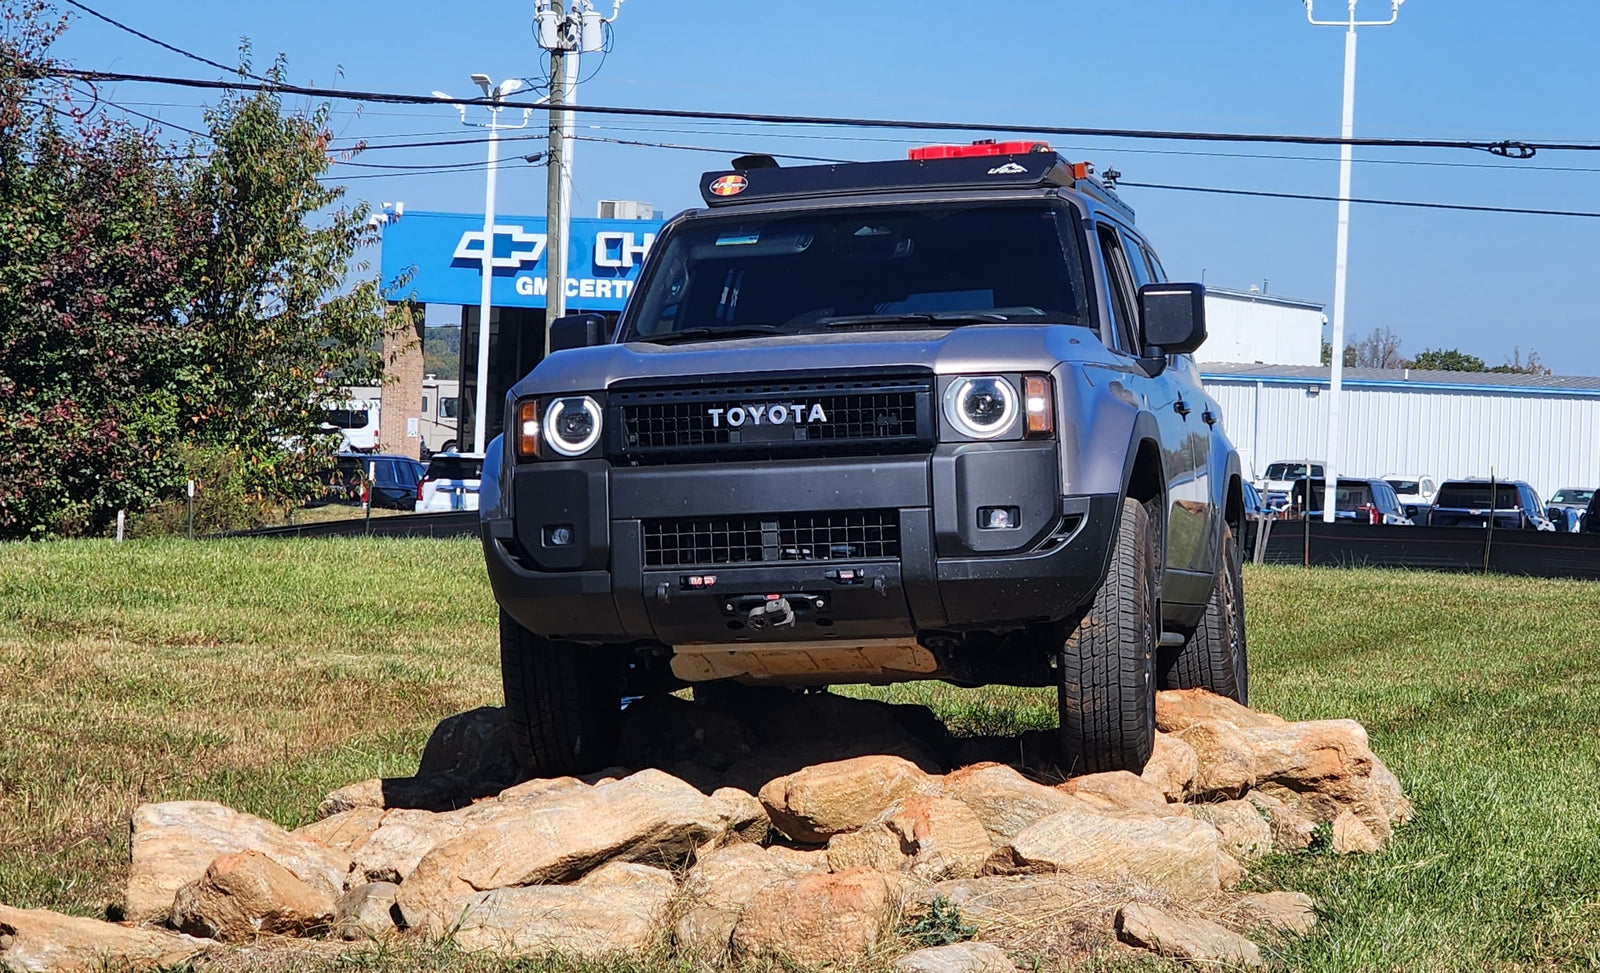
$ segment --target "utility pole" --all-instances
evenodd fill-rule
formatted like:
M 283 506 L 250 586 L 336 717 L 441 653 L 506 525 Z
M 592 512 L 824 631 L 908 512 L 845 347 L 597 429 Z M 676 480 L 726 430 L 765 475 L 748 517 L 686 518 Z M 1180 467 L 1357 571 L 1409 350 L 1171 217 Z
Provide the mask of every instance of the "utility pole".
M 1323 521 L 1330 524 L 1335 520 L 1337 471 L 1340 454 L 1340 431 L 1345 330 L 1347 266 L 1352 159 L 1352 148 L 1356 52 L 1356 27 L 1387 27 L 1397 21 L 1399 8 L 1405 0 L 1390 0 L 1392 14 L 1386 21 L 1357 21 L 1356 16 L 1357 0 L 1348 0 L 1348 18 L 1343 21 L 1317 21 L 1313 13 L 1313 0 L 1303 0 L 1308 22 L 1313 25 L 1345 27 L 1344 76 L 1341 138 L 1342 136 L 1336 247 L 1335 286 L 1330 360 L 1331 372 L 1328 412 L 1328 433 L 1325 457 L 1325 481 Z
M 544 331 L 543 354 L 548 356 L 550 349 L 550 325 L 565 313 L 565 290 L 568 217 L 563 192 L 567 161 L 565 123 L 567 113 L 555 109 L 566 104 L 567 97 L 565 68 L 569 36 L 561 0 L 550 0 L 549 12 L 553 28 L 553 42 L 546 48 L 551 56 L 548 121 L 546 232 L 546 325 Z M 538 36 L 542 47 L 547 39 L 544 21 L 540 20 Z
M 594 8 L 592 0 L 572 0 L 569 8 L 564 10 L 562 0 L 537 0 L 535 16 L 537 42 L 551 57 L 548 121 L 548 144 L 546 256 L 546 323 L 543 353 L 549 354 L 549 325 L 566 313 L 565 287 L 570 233 L 572 170 L 574 143 L 575 113 L 558 109 L 577 104 L 580 54 L 604 51 L 606 26 L 616 20 L 623 0 L 615 0 L 611 18 L 603 18 Z
M 488 124 L 468 122 L 466 105 L 456 105 L 463 124 L 487 129 L 489 133 L 487 159 L 486 191 L 481 262 L 481 279 L 477 348 L 476 387 L 474 402 L 473 451 L 481 454 L 485 452 L 486 444 L 489 344 L 494 260 L 496 183 L 498 163 L 498 131 L 527 127 L 532 109 L 524 109 L 521 125 L 500 125 L 501 101 L 524 85 L 520 79 L 509 78 L 494 86 L 488 74 L 476 73 L 470 78 L 480 88 L 488 105 L 490 115 Z M 451 95 L 435 90 L 434 97 L 451 100 Z

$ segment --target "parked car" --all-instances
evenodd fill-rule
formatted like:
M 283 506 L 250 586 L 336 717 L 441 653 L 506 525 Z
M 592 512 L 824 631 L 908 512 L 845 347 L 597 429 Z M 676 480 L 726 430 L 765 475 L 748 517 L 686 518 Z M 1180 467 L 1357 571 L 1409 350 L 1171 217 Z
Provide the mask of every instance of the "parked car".
M 1534 530 L 1554 531 L 1556 526 L 1546 517 L 1545 506 L 1534 489 L 1524 481 L 1493 481 L 1485 479 L 1448 480 L 1440 486 L 1427 517 L 1427 526 L 1487 527 L 1492 519 L 1495 529 Z
M 1577 514 L 1577 526 L 1573 530 L 1580 529 L 1587 518 L 1586 512 L 1597 493 L 1595 488 L 1560 488 L 1549 498 L 1548 505 L 1551 509 L 1559 507 Z M 1552 513 L 1551 520 L 1557 520 L 1559 530 L 1561 521 Z
M 415 509 L 417 488 L 424 470 L 422 463 L 408 457 L 389 454 L 360 454 L 342 453 L 337 457 L 335 469 L 330 473 L 330 499 L 361 503 L 362 488 L 371 475 L 371 503 L 373 507 L 409 511 Z
M 1437 483 L 1431 476 L 1416 474 L 1391 474 L 1384 475 L 1383 479 L 1394 489 L 1407 516 L 1417 521 L 1432 504 L 1437 490 Z
M 1580 527 L 1580 532 L 1588 534 L 1600 534 L 1600 492 L 1597 492 L 1590 500 Z
M 1406 513 L 1394 488 L 1384 479 L 1346 478 L 1342 477 L 1337 480 L 1334 500 L 1336 521 L 1401 526 L 1413 526 L 1413 521 Z M 1311 517 L 1319 516 L 1325 506 L 1325 480 L 1302 480 L 1295 481 L 1291 505 Z M 1309 503 L 1306 502 L 1308 481 L 1310 488 Z
M 1241 483 L 1243 500 L 1243 508 L 1246 519 L 1259 521 L 1265 519 L 1268 515 L 1262 495 L 1251 482 L 1245 481 Z
M 475 510 L 479 509 L 479 494 L 483 463 L 482 453 L 434 453 L 416 489 L 416 510 L 422 511 Z
M 1296 481 L 1308 477 L 1320 481 L 1326 477 L 1324 465 L 1320 462 L 1294 461 L 1276 461 L 1269 464 L 1256 486 L 1263 496 L 1265 508 L 1270 511 L 1279 510 L 1289 505 L 1291 491 Z

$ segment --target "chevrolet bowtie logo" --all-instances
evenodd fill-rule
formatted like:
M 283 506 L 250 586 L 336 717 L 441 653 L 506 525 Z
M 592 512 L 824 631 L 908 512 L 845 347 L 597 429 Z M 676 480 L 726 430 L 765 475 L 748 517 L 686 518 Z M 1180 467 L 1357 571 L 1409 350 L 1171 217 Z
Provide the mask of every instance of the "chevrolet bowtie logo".
M 526 232 L 522 226 L 494 224 L 493 231 L 495 238 L 510 236 L 512 247 L 508 255 L 493 255 L 491 263 L 493 269 L 517 269 L 526 264 L 536 264 L 545 252 L 547 241 L 546 234 Z M 464 261 L 482 265 L 486 234 L 481 230 L 464 232 L 453 255 L 453 261 Z

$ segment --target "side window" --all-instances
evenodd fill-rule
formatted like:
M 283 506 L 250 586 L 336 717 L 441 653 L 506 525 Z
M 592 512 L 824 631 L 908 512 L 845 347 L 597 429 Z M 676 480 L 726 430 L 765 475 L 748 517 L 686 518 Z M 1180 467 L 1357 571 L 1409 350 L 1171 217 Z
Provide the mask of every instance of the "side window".
M 1136 307 L 1134 303 L 1132 278 L 1126 258 L 1115 229 L 1108 225 L 1099 225 L 1098 233 L 1110 291 L 1107 302 L 1115 320 L 1115 331 L 1118 348 L 1130 354 L 1137 355 L 1139 346 L 1136 335 Z
M 1148 248 L 1143 248 L 1143 255 L 1149 267 L 1152 281 L 1164 283 L 1168 280 L 1164 270 L 1154 252 Z
M 1154 281 L 1148 264 L 1145 258 L 1145 250 L 1138 240 L 1124 232 L 1121 239 L 1129 264 L 1135 287 L 1135 300 L 1137 292 L 1137 288 Z
M 429 397 L 425 394 L 421 401 L 421 412 L 425 415 L 429 413 Z

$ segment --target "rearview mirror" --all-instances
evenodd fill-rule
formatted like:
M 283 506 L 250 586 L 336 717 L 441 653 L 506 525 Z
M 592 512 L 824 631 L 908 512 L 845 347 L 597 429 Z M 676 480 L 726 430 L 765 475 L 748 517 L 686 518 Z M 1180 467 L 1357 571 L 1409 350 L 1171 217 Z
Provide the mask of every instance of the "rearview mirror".
M 1152 283 L 1139 288 L 1140 320 L 1147 355 L 1153 354 L 1151 346 L 1158 347 L 1163 354 L 1184 354 L 1193 352 L 1205 342 L 1206 332 L 1203 285 L 1178 283 Z
M 596 346 L 606 343 L 609 329 L 605 317 L 599 314 L 587 313 L 560 317 L 550 324 L 549 346 L 552 353 L 563 350 Z

